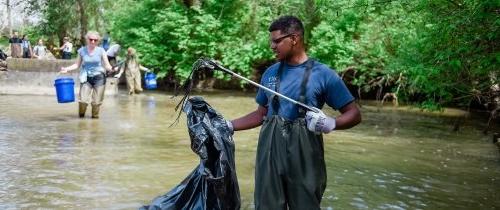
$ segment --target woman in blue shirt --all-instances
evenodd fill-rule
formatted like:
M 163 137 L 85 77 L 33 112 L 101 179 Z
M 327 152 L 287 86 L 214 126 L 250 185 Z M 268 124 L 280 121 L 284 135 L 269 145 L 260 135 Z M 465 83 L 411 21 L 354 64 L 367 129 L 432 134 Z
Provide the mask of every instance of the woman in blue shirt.
M 80 81 L 79 104 L 79 117 L 82 118 L 85 116 L 86 109 L 89 103 L 92 105 L 92 118 L 99 118 L 99 110 L 103 100 L 106 81 L 106 75 L 105 77 L 106 70 L 111 72 L 112 68 L 107 58 L 106 51 L 102 48 L 97 46 L 100 39 L 99 33 L 90 30 L 86 35 L 86 46 L 81 47 L 78 51 L 78 56 L 75 64 L 70 66 L 61 68 L 60 73 L 66 73 L 80 67 L 79 79 Z

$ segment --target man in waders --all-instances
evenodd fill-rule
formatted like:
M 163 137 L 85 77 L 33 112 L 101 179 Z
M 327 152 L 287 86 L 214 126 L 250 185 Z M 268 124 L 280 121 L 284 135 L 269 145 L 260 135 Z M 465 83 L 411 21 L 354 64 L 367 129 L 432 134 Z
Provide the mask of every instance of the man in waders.
M 267 69 L 260 80 L 262 85 L 293 99 L 313 107 L 322 108 L 325 103 L 329 106 L 340 111 L 341 115 L 334 118 L 326 116 L 323 112 L 315 112 L 307 110 L 262 89 L 257 92 L 256 101 L 259 105 L 256 110 L 241 118 L 228 122 L 228 127 L 235 131 L 249 129 L 262 125 L 258 143 L 255 174 L 255 189 L 254 196 L 256 209 L 262 210 L 289 209 L 293 210 L 314 209 L 320 209 L 320 204 L 326 185 L 326 172 L 322 134 L 337 130 L 350 128 L 358 124 L 361 120 L 361 116 L 352 96 L 341 79 L 336 72 L 325 65 L 308 57 L 305 50 L 303 24 L 298 18 L 291 16 L 284 16 L 274 21 L 269 27 L 271 48 L 279 61 Z

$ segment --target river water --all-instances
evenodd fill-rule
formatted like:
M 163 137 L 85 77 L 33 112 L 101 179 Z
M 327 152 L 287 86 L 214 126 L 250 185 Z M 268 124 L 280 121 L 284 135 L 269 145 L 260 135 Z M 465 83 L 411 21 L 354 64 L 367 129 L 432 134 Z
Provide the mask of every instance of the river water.
M 169 128 L 177 116 L 173 108 L 181 97 L 171 99 L 169 95 L 156 92 L 149 92 L 141 95 L 129 96 L 123 93 L 105 99 L 100 119 L 77 118 L 77 103 L 57 104 L 55 96 L 26 96 L 0 95 L 0 209 L 135 209 L 168 191 L 182 181 L 199 163 L 199 158 L 191 151 L 184 114 L 179 123 Z M 491 142 L 491 137 L 481 134 L 485 121 L 469 117 L 458 132 L 452 131 L 453 111 L 439 114 L 423 113 L 417 110 L 387 107 L 379 109 L 375 106 L 366 105 L 361 108 L 364 122 L 353 129 L 331 133 L 325 136 L 325 158 L 327 163 L 328 181 L 322 204 L 325 209 L 500 209 L 500 152 Z M 257 129 L 238 132 L 234 135 L 236 146 L 236 164 L 242 200 L 242 209 L 253 209 L 254 163 L 258 133 Z M 219 93 L 199 93 L 217 110 L 229 119 L 241 116 L 257 108 L 252 94 L 223 92 Z M 328 114 L 335 115 L 333 111 L 325 109 Z

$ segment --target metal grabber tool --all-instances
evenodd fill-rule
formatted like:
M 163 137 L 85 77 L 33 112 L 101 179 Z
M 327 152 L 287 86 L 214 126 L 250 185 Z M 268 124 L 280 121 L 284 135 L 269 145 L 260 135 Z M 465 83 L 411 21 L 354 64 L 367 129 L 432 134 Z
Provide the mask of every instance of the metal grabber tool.
M 220 70 L 221 71 L 229 74 L 243 80 L 248 82 L 253 85 L 258 87 L 266 91 L 274 94 L 292 103 L 303 107 L 311 111 L 318 113 L 320 112 L 320 109 L 305 104 L 290 98 L 273 90 L 259 84 L 255 82 L 240 75 L 239 75 L 223 66 L 216 61 L 210 59 L 204 58 L 200 58 L 195 62 L 194 66 L 198 67 L 195 69 L 197 69 Z

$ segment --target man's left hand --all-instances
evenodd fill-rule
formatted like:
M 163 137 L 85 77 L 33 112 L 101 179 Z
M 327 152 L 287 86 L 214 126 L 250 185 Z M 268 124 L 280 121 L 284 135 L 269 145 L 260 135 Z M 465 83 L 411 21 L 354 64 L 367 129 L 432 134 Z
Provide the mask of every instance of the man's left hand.
M 234 133 L 234 128 L 232 122 L 228 120 L 226 120 L 226 124 L 229 130 L 231 135 L 235 134 Z
M 308 130 L 318 133 L 328 133 L 335 129 L 336 125 L 336 121 L 335 118 L 333 118 L 326 116 L 323 112 L 319 110 L 318 112 L 311 111 L 307 111 L 306 113 L 306 117 L 305 117 L 307 125 Z

